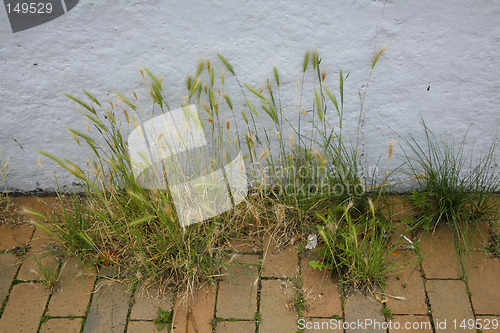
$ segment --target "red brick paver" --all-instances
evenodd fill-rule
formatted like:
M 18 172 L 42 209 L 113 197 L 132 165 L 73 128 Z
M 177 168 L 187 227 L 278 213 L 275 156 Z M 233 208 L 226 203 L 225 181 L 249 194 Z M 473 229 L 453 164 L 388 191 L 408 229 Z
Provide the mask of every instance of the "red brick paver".
M 227 321 L 223 322 L 219 322 L 217 325 L 215 332 L 218 333 L 254 333 L 256 328 L 255 327 L 255 322 L 251 321 L 238 321 L 232 322 Z
M 497 332 L 500 331 L 500 316 L 477 316 L 476 319 L 476 323 L 478 328 L 482 330 L 483 333 L 493 332 Z
M 263 277 L 278 277 L 282 278 L 287 277 L 289 278 L 297 276 L 298 272 L 298 260 L 297 245 L 289 246 L 282 249 L 275 249 L 275 243 L 269 238 L 264 241 L 263 253 L 262 274 Z
M 471 253 L 471 256 L 464 256 L 463 260 L 466 262 L 466 275 L 468 278 L 468 284 L 471 295 L 472 303 L 476 314 L 500 314 L 500 259 L 491 254 L 480 252 Z
M 341 319 L 325 318 L 305 318 L 299 321 L 299 328 L 305 327 L 304 333 L 344 333 L 343 326 L 343 322 Z
M 473 251 L 483 251 L 488 248 L 489 244 L 490 236 L 490 227 L 488 223 L 484 221 L 479 221 L 474 229 L 469 230 L 467 235 L 469 248 Z M 462 250 L 463 247 L 460 241 L 457 246 Z
M 430 320 L 428 316 L 416 315 L 396 315 L 390 320 L 391 324 L 389 329 L 389 333 L 433 333 L 432 326 Z
M 217 317 L 222 318 L 253 319 L 257 310 L 257 295 L 259 260 L 258 255 L 235 255 L 233 262 L 228 264 L 235 264 L 240 261 L 244 265 L 233 265 L 229 267 L 230 272 L 220 281 L 219 286 L 217 308 Z
M 21 280 L 38 280 L 43 278 L 43 274 L 42 269 L 50 270 L 56 273 L 58 263 L 50 252 L 49 243 L 52 241 L 45 232 L 38 228 L 37 228 L 34 233 L 30 243 L 30 249 L 19 271 L 17 278 Z
M 172 307 L 172 295 L 170 294 L 162 295 L 157 287 L 152 287 L 145 289 L 139 288 L 136 292 L 134 298 L 134 303 L 131 310 L 130 319 L 135 320 L 151 320 L 155 319 L 158 315 L 158 308 L 161 307 L 165 311 L 169 311 Z
M 114 283 L 106 281 L 100 281 L 96 288 L 97 290 L 93 296 L 91 304 L 83 332 L 85 333 L 98 332 L 121 333 L 124 331 L 130 300 L 130 296 L 126 291 L 126 286 L 119 283 Z
M 261 318 L 261 322 L 259 328 L 260 333 L 294 332 L 298 329 L 298 320 L 297 313 L 293 308 L 296 292 L 290 282 L 286 281 L 272 280 L 263 280 L 262 283 L 260 308 Z
M 19 247 L 23 247 L 27 246 L 33 233 L 34 228 L 30 226 L 25 224 L 12 226 L 10 225 L 0 225 L 0 251 L 6 251 L 14 249 Z
M 211 323 L 214 318 L 214 312 L 216 296 L 216 286 L 213 285 L 197 291 L 193 297 L 186 302 L 178 297 L 174 306 L 174 314 L 172 330 L 173 333 L 208 333 L 212 332 L 212 327 Z M 191 311 L 191 316 L 187 315 L 189 310 Z
M 426 278 L 437 278 L 441 279 L 452 278 L 459 278 L 462 274 L 461 268 L 458 256 L 454 245 L 452 233 L 450 226 L 446 225 L 441 225 L 436 228 L 434 235 L 429 232 L 424 234 L 420 242 L 421 248 L 421 253 L 423 257 L 422 264 Z
M 468 296 L 466 290 L 465 282 L 458 280 L 428 280 L 426 283 L 426 287 L 431 307 L 434 325 L 437 333 L 445 333 L 458 332 L 453 326 L 453 319 L 458 321 L 474 319 Z M 476 333 L 476 330 L 459 330 L 459 332 L 467 332 Z
M 416 255 L 413 251 L 397 251 L 393 257 L 391 254 L 391 259 L 397 262 L 396 273 L 388 278 L 386 284 L 385 294 L 387 294 L 388 303 L 387 304 L 393 314 L 427 314 L 426 296 L 425 292 L 424 281 L 420 271 L 420 264 Z
M 2 302 L 7 295 L 12 283 L 12 281 L 17 271 L 19 266 L 18 259 L 15 255 L 11 254 L 0 254 L 0 302 Z
M 95 277 L 95 272 L 90 269 L 86 269 L 84 274 L 83 265 L 75 258 L 68 258 L 63 265 L 58 279 L 59 283 L 57 288 L 53 293 L 48 306 L 47 316 L 84 316 L 91 298 L 91 293 L 94 287 Z
M 375 299 L 374 295 L 365 296 L 357 292 L 347 298 L 345 302 L 345 322 L 350 326 L 346 331 L 347 333 L 356 332 L 383 333 L 387 332 L 384 328 L 385 318 L 382 313 L 382 303 Z M 358 323 L 362 323 L 361 327 Z
M 12 288 L 7 305 L 1 318 L 0 319 L 0 333 L 25 332 L 29 333 L 36 332 L 46 305 L 49 296 L 49 292 L 41 283 L 20 283 L 22 284 L 17 284 Z
M 310 261 L 319 259 L 314 252 L 307 251 L 302 254 L 302 266 L 301 271 L 303 286 L 303 296 L 305 300 L 305 307 L 303 315 L 309 317 L 323 317 L 342 316 L 342 306 L 337 286 L 337 282 L 332 279 L 326 271 L 315 270 L 309 263 Z
M 165 324 L 161 331 L 158 331 L 153 321 L 129 321 L 126 333 L 153 333 L 164 332 L 168 332 L 168 324 Z

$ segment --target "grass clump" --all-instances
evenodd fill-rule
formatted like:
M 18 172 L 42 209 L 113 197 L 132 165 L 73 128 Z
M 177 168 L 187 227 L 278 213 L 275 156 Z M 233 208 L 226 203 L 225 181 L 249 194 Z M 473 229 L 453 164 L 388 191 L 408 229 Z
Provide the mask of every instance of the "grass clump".
M 421 145 L 413 136 L 402 141 L 408 148 L 405 153 L 406 163 L 418 185 L 418 190 L 413 192 L 411 200 L 419 216 L 419 224 L 426 230 L 431 230 L 441 223 L 449 223 L 453 229 L 460 242 L 468 249 L 468 232 L 475 232 L 479 220 L 493 216 L 498 213 L 498 202 L 493 193 L 500 188 L 500 172 L 496 170 L 495 158 L 494 154 L 497 146 L 496 136 L 486 154 L 476 159 L 466 152 L 466 134 L 459 142 L 453 139 L 436 137 L 422 120 L 426 141 L 425 145 Z
M 158 190 L 143 188 L 136 180 L 132 171 L 132 162 L 128 152 L 126 132 L 123 125 L 133 125 L 143 115 L 135 104 L 120 94 L 119 98 L 126 104 L 124 108 L 112 103 L 110 107 L 104 107 L 95 97 L 86 93 L 91 102 L 87 103 L 75 97 L 69 96 L 82 107 L 84 115 L 89 122 L 88 133 L 70 129 L 71 135 L 88 155 L 89 166 L 86 170 L 68 160 L 63 160 L 45 152 L 41 152 L 76 177 L 85 195 L 72 194 L 68 203 L 60 202 L 66 208 L 48 218 L 54 229 L 46 231 L 55 235 L 67 252 L 78 257 L 88 264 L 117 267 L 121 275 L 133 282 L 140 280 L 151 283 L 156 281 L 162 289 L 168 286 L 184 287 L 186 291 L 191 291 L 199 285 L 208 282 L 219 274 L 224 250 L 225 238 L 234 233 L 236 228 L 227 215 L 215 217 L 205 222 L 184 228 L 178 223 L 176 212 L 168 190 Z M 160 81 L 149 72 L 149 92 L 153 100 L 152 113 L 156 109 L 167 109 L 168 105 L 161 95 Z M 135 103 L 140 104 L 137 97 Z
M 291 109 L 281 101 L 281 86 L 278 72 L 274 67 L 274 80 L 269 80 L 264 87 L 255 88 L 245 85 L 251 92 L 247 95 L 244 91 L 245 105 L 250 109 L 248 114 L 258 116 L 251 122 L 249 117 L 243 117 L 247 126 L 246 143 L 250 165 L 249 176 L 256 194 L 249 200 L 259 213 L 254 215 L 260 224 L 269 229 L 279 243 L 284 244 L 295 235 L 315 231 L 318 222 L 317 213 L 322 212 L 336 205 L 353 204 L 357 210 L 365 212 L 369 210 L 368 200 L 377 197 L 376 177 L 366 174 L 366 167 L 359 156 L 357 139 L 353 140 L 344 124 L 344 84 L 349 76 L 340 71 L 338 77 L 338 90 L 336 93 L 325 84 L 326 73 L 321 70 L 321 59 L 317 52 L 306 52 L 304 59 L 302 80 L 297 82 L 297 93 L 300 97 L 299 102 Z M 364 90 L 358 122 L 361 122 L 365 92 Z M 260 127 L 255 126 L 255 121 L 263 121 L 268 125 Z M 373 62 L 372 70 L 383 51 L 381 49 Z M 359 136 L 359 127 L 354 138 Z M 255 110 L 264 111 L 258 114 Z M 233 74 L 232 67 L 228 67 Z
M 336 271 L 341 283 L 359 289 L 370 289 L 384 285 L 385 278 L 393 273 L 396 264 L 388 259 L 389 254 L 396 248 L 396 244 L 389 243 L 389 239 L 392 229 L 392 223 L 379 216 L 372 205 L 369 213 L 358 214 L 352 204 L 348 204 L 322 218 L 324 225 L 318 226 L 318 232 L 324 243 L 319 252 L 323 258 L 323 262 L 314 262 L 310 263 L 313 267 L 330 269 Z
M 270 233 L 282 246 L 297 236 L 315 230 L 318 223 L 327 224 L 323 230 L 325 243 L 348 236 L 344 255 L 331 246 L 325 254 L 331 253 L 331 263 L 340 260 L 346 280 L 371 284 L 382 281 L 378 262 L 389 226 L 380 227 L 371 202 L 380 196 L 383 186 L 377 186 L 366 174 L 356 146 L 344 126 L 344 83 L 348 76 L 339 71 L 337 94 L 325 84 L 325 74 L 320 68 L 321 60 L 316 52 L 306 52 L 302 76 L 297 85 L 299 101 L 293 106 L 281 102 L 282 83 L 277 69 L 273 68 L 274 77 L 260 88 L 241 83 L 230 63 L 219 54 L 224 70 L 217 70 L 210 60 L 201 60 L 195 74 L 186 79 L 187 94 L 181 106 L 195 104 L 200 112 L 199 119 L 212 150 L 208 155 L 209 165 L 201 172 L 226 164 L 225 158 L 231 150 L 241 151 L 244 156 L 250 190 L 245 200 L 233 209 L 196 224 L 181 227 L 170 189 L 144 188 L 134 175 L 134 165 L 127 143 L 127 132 L 157 115 L 168 113 L 170 108 L 163 90 L 162 80 L 145 69 L 141 73 L 148 90 L 149 105 L 145 110 L 136 92 L 131 99 L 117 92 L 118 102 L 110 102 L 110 106 L 103 104 L 88 92 L 84 92 L 88 101 L 69 95 L 78 105 L 88 123 L 87 131 L 70 130 L 70 134 L 88 157 L 88 166 L 82 167 L 73 162 L 42 152 L 78 180 L 84 195 L 71 194 L 63 210 L 48 218 L 54 229 L 53 233 L 67 252 L 92 265 L 117 267 L 121 275 L 134 282 L 141 280 L 158 283 L 162 287 L 181 287 L 189 291 L 218 277 L 224 264 L 223 258 L 228 252 L 227 242 L 249 233 Z M 317 214 L 333 207 L 346 207 L 344 214 L 335 214 L 322 221 Z M 201 158 L 187 154 L 188 166 L 197 166 Z M 335 217 L 339 219 L 338 230 L 330 229 Z M 379 244 L 381 249 L 370 249 L 369 244 Z M 229 96 L 235 86 L 238 92 L 234 98 Z M 344 270 L 352 261 L 356 263 L 352 269 Z M 381 54 L 381 50 L 373 62 L 372 70 Z M 357 246 L 357 237 L 361 237 L 361 247 Z M 225 86 L 230 81 L 234 83 L 233 88 Z
M 40 272 L 40 281 L 48 290 L 53 291 L 58 287 L 59 283 L 58 276 L 59 278 L 59 270 L 57 264 L 49 263 L 44 263 L 40 258 L 34 258 L 36 262 L 38 268 Z

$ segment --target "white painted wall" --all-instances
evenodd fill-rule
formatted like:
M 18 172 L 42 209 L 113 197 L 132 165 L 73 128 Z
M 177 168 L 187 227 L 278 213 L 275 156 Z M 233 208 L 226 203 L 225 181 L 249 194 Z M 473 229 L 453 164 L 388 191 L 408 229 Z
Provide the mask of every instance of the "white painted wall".
M 226 56 L 243 81 L 259 85 L 272 75 L 272 66 L 276 66 L 293 93 L 296 79 L 300 76 L 304 51 L 313 48 L 320 52 L 329 81 L 334 87 L 339 69 L 351 73 L 346 88 L 346 112 L 357 114 L 359 107 L 358 91 L 367 78 L 375 49 L 387 47 L 374 73 L 365 106 L 364 150 L 373 161 L 386 151 L 392 136 L 389 126 L 402 134 L 421 135 L 420 114 L 437 134 L 462 135 L 470 125 L 469 139 L 479 151 L 488 145 L 500 124 L 500 4 L 494 0 L 388 1 L 349 0 L 307 1 L 290 0 L 273 2 L 260 0 L 241 2 L 223 0 L 199 1 L 82 0 L 72 11 L 50 22 L 22 32 L 12 33 L 5 9 L 0 8 L 0 148 L 3 158 L 11 165 L 6 187 L 10 191 L 55 190 L 54 173 L 62 177 L 60 169 L 36 152 L 42 150 L 83 163 L 85 158 L 65 129 L 83 127 L 84 123 L 73 102 L 62 94 L 67 93 L 81 96 L 84 88 L 104 100 L 111 99 L 115 90 L 126 93 L 141 87 L 139 68 L 145 66 L 164 78 L 172 105 L 180 105 L 184 91 L 185 76 L 194 71 L 201 56 L 215 59 L 218 52 Z M 60 179 L 61 182 L 72 183 L 70 178 Z M 37 158 L 43 162 L 44 170 L 39 167 Z

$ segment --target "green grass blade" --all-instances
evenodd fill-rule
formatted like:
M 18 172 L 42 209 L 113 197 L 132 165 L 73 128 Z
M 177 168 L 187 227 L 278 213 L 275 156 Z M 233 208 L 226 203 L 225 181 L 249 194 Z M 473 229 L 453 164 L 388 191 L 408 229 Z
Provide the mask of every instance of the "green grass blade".
M 236 75 L 234 71 L 232 66 L 230 64 L 221 54 L 217 53 L 218 57 L 219 57 L 230 72 L 234 75 Z

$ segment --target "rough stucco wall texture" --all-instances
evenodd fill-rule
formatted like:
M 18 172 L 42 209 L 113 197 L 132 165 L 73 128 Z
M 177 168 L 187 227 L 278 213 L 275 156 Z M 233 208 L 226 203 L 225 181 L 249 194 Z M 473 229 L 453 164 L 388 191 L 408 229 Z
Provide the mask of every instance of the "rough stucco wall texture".
M 392 137 L 391 128 L 403 135 L 410 133 L 422 139 L 421 115 L 436 134 L 450 134 L 460 137 L 471 126 L 468 138 L 478 152 L 489 145 L 500 124 L 500 24 L 500 4 L 491 0 L 393 1 L 344 0 L 330 1 L 254 1 L 241 3 L 223 0 L 199 1 L 103 1 L 82 1 L 68 13 L 52 21 L 28 30 L 12 34 L 5 9 L 0 9 L 0 147 L 2 156 L 11 165 L 6 187 L 10 191 L 55 190 L 54 174 L 63 177 L 62 171 L 36 152 L 42 150 L 83 164 L 86 159 L 67 132 L 66 128 L 82 128 L 84 122 L 75 105 L 64 93 L 82 96 L 84 88 L 102 100 L 112 99 L 114 90 L 126 93 L 141 87 L 142 79 L 138 71 L 143 66 L 163 77 L 171 104 L 182 104 L 186 75 L 194 71 L 201 56 L 216 59 L 216 53 L 221 53 L 230 61 L 242 81 L 258 85 L 271 76 L 273 65 L 279 69 L 283 83 L 291 87 L 293 99 L 295 81 L 300 77 L 304 51 L 317 48 L 323 60 L 322 64 L 330 84 L 335 87 L 339 69 L 351 73 L 346 85 L 346 113 L 357 114 L 360 105 L 358 93 L 368 76 L 374 52 L 382 47 L 388 47 L 375 70 L 366 100 L 363 151 L 374 161 L 385 152 Z M 44 170 L 36 163 L 39 158 L 43 162 Z M 71 183 L 71 178 L 65 178 L 58 181 Z

